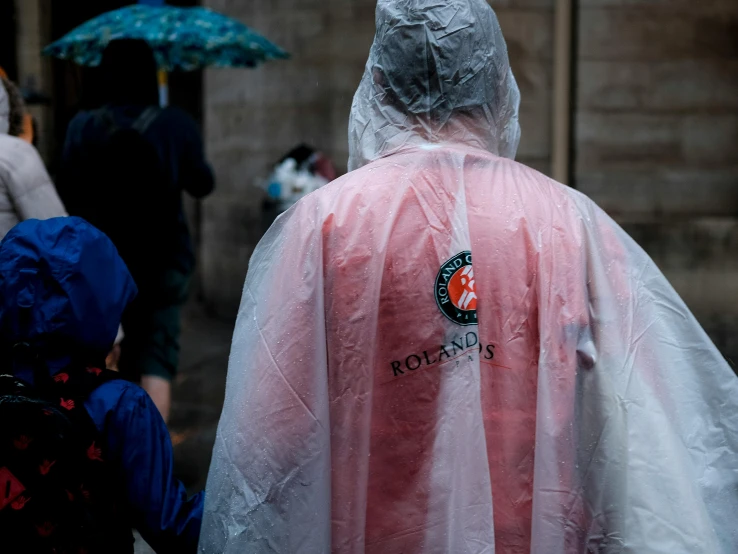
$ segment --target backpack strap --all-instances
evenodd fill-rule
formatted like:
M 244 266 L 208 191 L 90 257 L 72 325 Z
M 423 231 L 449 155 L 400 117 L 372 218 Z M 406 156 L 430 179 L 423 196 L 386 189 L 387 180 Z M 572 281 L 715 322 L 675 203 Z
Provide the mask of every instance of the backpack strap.
M 142 135 L 144 135 L 151 125 L 158 117 L 161 111 L 160 108 L 153 106 L 149 106 L 143 111 L 130 128 L 135 130 Z
M 108 138 L 121 128 L 118 124 L 108 106 L 97 109 L 93 113 L 93 118 L 99 122 L 105 129 Z
M 108 105 L 95 111 L 95 118 L 106 128 L 107 136 L 111 136 L 120 129 L 130 128 L 142 135 L 149 129 L 151 125 L 158 117 L 161 112 L 160 108 L 153 106 L 146 107 L 143 111 L 134 121 L 131 125 L 120 125 L 116 120 Z

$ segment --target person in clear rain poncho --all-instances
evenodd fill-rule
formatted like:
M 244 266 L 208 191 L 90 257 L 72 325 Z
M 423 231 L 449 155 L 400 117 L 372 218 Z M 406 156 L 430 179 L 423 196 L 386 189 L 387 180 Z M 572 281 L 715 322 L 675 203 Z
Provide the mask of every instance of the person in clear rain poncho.
M 361 553 L 736 553 L 738 548 L 738 380 L 669 283 L 635 242 L 586 197 L 513 160 L 519 139 L 519 95 L 497 18 L 484 0 L 378 0 L 376 38 L 352 108 L 350 127 L 351 173 L 301 200 L 274 224 L 253 254 L 234 335 L 226 395 L 207 487 L 200 552 Z

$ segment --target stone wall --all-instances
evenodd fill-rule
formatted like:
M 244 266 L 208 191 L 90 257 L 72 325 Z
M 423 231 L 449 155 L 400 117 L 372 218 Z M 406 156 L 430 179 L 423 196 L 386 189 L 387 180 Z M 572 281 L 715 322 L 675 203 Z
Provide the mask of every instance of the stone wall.
M 53 97 L 53 87 L 50 60 L 40 55 L 42 49 L 50 42 L 50 24 L 51 0 L 15 0 L 17 71 L 17 81 L 20 86 L 47 97 Z M 39 105 L 28 107 L 36 121 L 38 134 L 38 150 L 47 163 L 51 160 L 54 135 L 52 106 Z
M 551 148 L 553 87 L 554 13 L 554 0 L 491 0 L 490 3 L 496 12 L 507 43 L 512 68 L 521 92 L 521 102 L 520 119 L 522 134 L 517 160 L 549 175 L 551 168 Z
M 375 0 L 255 0 L 248 2 L 236 0 L 207 0 L 207 6 L 238 18 L 290 52 L 293 56 L 289 62 L 272 62 L 256 70 L 209 70 L 205 79 L 205 135 L 209 155 L 216 169 L 219 190 L 204 203 L 201 252 L 201 288 L 204 299 L 216 312 L 230 316 L 237 308 L 250 255 L 268 223 L 261 215 L 263 194 L 253 186 L 256 180 L 267 176 L 271 165 L 298 143 L 307 142 L 327 152 L 344 172 L 348 155 L 347 129 L 351 100 L 360 80 L 374 34 Z M 519 160 L 547 172 L 550 165 L 550 145 L 553 0 L 500 0 L 493 2 L 508 41 L 512 62 L 523 96 L 521 119 L 523 134 Z
M 727 356 L 738 361 L 738 2 L 731 0 L 580 0 L 576 127 L 576 186 L 614 216 L 654 259 Z
M 346 126 L 351 98 L 362 73 L 363 65 L 373 34 L 373 6 L 371 0 L 299 0 L 289 1 L 257 0 L 246 2 L 235 0 L 208 0 L 208 6 L 240 19 L 290 52 L 293 56 L 288 62 L 272 62 L 256 70 L 209 70 L 205 79 L 205 135 L 209 155 L 215 167 L 219 187 L 216 195 L 204 203 L 201 253 L 202 287 L 205 300 L 219 313 L 233 314 L 238 304 L 249 258 L 266 225 L 260 213 L 264 195 L 253 185 L 256 181 L 267 177 L 272 165 L 294 146 L 306 142 L 326 151 L 344 167 L 347 154 Z
M 621 222 L 651 254 L 724 351 L 738 357 L 738 230 L 738 3 L 734 0 L 579 0 L 575 118 L 575 184 Z M 261 216 L 262 195 L 252 184 L 267 175 L 271 164 L 303 140 L 327 151 L 343 169 L 347 158 L 347 122 L 352 96 L 361 76 L 373 35 L 375 0 L 208 0 L 207 5 L 243 20 L 294 54 L 290 62 L 273 62 L 257 70 L 213 70 L 206 75 L 206 141 L 217 172 L 219 191 L 204 204 L 201 263 L 203 296 L 218 313 L 231 315 L 237 307 L 249 258 L 267 223 Z M 492 0 L 508 42 L 512 66 L 522 91 L 521 125 L 524 130 L 518 160 L 546 173 L 551 169 L 551 145 L 554 0 Z

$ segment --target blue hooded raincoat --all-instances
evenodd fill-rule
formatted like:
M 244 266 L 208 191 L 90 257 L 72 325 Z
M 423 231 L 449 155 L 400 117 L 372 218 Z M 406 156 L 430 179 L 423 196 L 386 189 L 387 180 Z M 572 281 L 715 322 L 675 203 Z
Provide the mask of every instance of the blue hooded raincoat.
M 27 220 L 11 230 L 0 244 L 0 343 L 6 347 L 24 341 L 40 351 L 54 351 L 45 361 L 51 376 L 65 368 L 73 358 L 92 363 L 102 360 L 113 344 L 124 309 L 137 293 L 136 285 L 114 246 L 107 237 L 82 219 L 72 217 L 46 220 Z M 141 388 L 122 379 L 104 383 L 90 395 L 85 406 L 107 445 L 108 456 L 116 478 L 125 485 L 130 522 L 157 552 L 192 552 L 196 550 L 202 514 L 202 493 L 189 499 L 183 486 L 173 475 L 173 452 L 168 430 L 153 402 Z M 16 364 L 12 367 L 16 376 L 32 384 L 33 369 Z

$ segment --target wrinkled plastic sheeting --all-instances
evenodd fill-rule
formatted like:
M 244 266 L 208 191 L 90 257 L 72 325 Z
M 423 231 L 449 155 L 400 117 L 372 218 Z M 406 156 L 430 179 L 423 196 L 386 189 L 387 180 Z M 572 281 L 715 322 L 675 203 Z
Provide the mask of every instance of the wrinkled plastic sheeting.
M 235 329 L 225 404 L 210 470 L 200 550 L 209 553 L 554 553 L 738 553 L 738 380 L 673 289 L 645 253 L 589 199 L 521 165 L 476 149 L 443 147 L 411 150 L 381 159 L 309 195 L 279 219 L 254 252 Z M 442 312 L 444 296 L 436 281 L 446 268 L 465 264 L 467 250 L 473 258 L 478 324 L 461 325 Z
M 483 0 L 378 1 L 377 36 L 351 113 L 351 166 L 365 166 L 306 197 L 275 222 L 252 256 L 235 331 L 225 400 L 208 481 L 200 549 L 201 553 L 434 553 L 537 554 L 593 552 L 653 554 L 738 553 L 738 380 L 670 285 L 648 257 L 614 222 L 585 197 L 511 160 L 518 142 L 518 94 L 496 17 Z
M 507 49 L 496 15 L 484 0 L 379 0 L 376 15 L 376 35 L 361 83 L 353 101 L 349 128 L 350 170 L 406 147 L 426 143 L 459 142 L 472 145 L 503 157 L 514 158 L 520 137 L 518 118 L 520 93 L 509 64 Z

